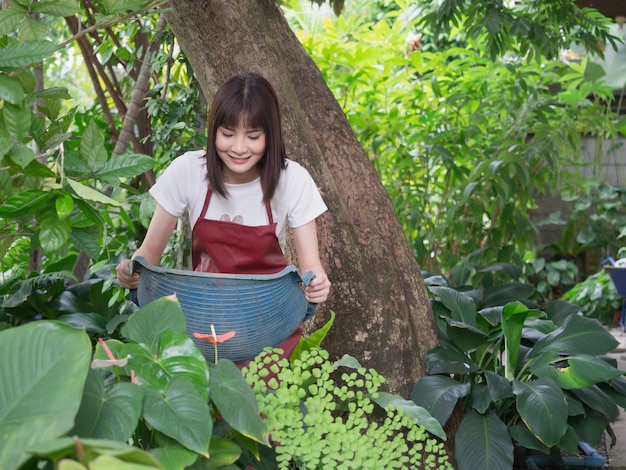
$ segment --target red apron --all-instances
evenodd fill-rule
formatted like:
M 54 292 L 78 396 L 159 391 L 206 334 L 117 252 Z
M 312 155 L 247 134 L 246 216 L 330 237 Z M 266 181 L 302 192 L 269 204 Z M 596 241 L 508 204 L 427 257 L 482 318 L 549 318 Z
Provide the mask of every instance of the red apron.
M 192 235 L 192 263 L 194 271 L 237 274 L 271 274 L 279 272 L 288 265 L 281 249 L 276 233 L 276 227 L 269 202 L 265 204 L 269 225 L 257 226 L 250 226 L 222 220 L 211 220 L 205 218 L 212 194 L 212 190 L 208 189 L 203 208 L 193 228 Z M 301 324 L 290 336 L 276 347 L 284 349 L 284 357 L 289 358 L 303 333 Z M 236 363 L 241 367 L 247 365 L 248 360 Z

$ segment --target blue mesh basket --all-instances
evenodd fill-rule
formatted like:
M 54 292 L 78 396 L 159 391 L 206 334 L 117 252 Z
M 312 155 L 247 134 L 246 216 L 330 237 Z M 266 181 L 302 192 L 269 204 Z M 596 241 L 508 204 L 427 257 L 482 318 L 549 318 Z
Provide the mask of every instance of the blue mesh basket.
M 307 302 L 302 289 L 313 277 L 312 271 L 300 276 L 295 266 L 290 265 L 278 273 L 261 275 L 249 274 L 245 275 L 195 272 L 184 270 L 162 268 L 150 264 L 142 257 L 136 257 L 131 264 L 131 272 L 140 272 L 140 280 L 136 295 L 137 305 L 142 306 L 161 297 L 175 294 L 185 315 L 187 333 L 209 361 L 214 361 L 214 345 L 198 340 L 192 333 L 211 333 L 211 323 L 218 335 L 231 331 L 237 332 L 234 337 L 218 345 L 218 357 L 239 361 L 251 359 L 268 346 L 276 346 L 292 334 L 301 322 L 315 314 L 318 305 Z

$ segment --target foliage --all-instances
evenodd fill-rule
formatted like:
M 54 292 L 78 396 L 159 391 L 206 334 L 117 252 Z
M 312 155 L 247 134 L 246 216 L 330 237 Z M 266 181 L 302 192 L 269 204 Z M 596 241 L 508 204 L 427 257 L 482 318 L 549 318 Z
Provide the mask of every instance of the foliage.
M 8 450 L 0 455 L 0 468 L 39 468 L 46 462 L 62 467 L 78 460 L 82 469 L 105 463 L 124 470 L 140 464 L 148 468 L 220 468 L 240 462 L 255 468 L 268 468 L 274 462 L 292 458 L 306 461 L 308 469 L 316 457 L 309 452 L 319 452 L 320 462 L 338 461 L 351 462 L 364 456 L 361 446 L 365 440 L 377 458 L 370 463 L 388 460 L 397 464 L 408 458 L 431 465 L 448 461 L 441 443 L 427 433 L 446 438 L 441 427 L 427 412 L 401 397 L 376 391 L 385 380 L 372 370 L 365 370 L 351 357 L 331 365 L 326 352 L 318 348 L 333 320 L 302 342 L 292 366 L 285 360 L 265 366 L 277 351 L 269 349 L 250 363 L 246 381 L 240 370 L 228 359 L 209 364 L 185 331 L 185 318 L 175 297 L 163 297 L 129 315 L 118 315 L 106 324 L 120 326 L 119 339 L 90 338 L 84 327 L 75 328 L 82 314 L 77 312 L 59 316 L 57 320 L 37 320 L 0 332 L 0 447 Z M 326 376 L 341 368 L 353 368 L 356 372 L 342 374 L 335 382 Z M 264 385 L 269 369 L 277 368 L 277 376 L 269 381 L 271 390 Z M 306 440 L 298 440 L 287 430 L 298 427 Z M 339 441 L 352 435 L 355 447 Z M 371 420 L 375 409 L 382 413 L 380 421 Z M 329 414 L 333 414 L 333 424 L 327 428 Z M 289 395 L 293 400 L 280 402 Z
M 535 257 L 533 253 L 528 253 L 525 257 L 525 277 L 535 288 L 540 295 L 545 299 L 551 300 L 558 299 L 562 294 L 573 286 L 577 281 L 579 277 L 579 270 L 575 259 L 563 257 L 559 259 L 547 259 L 543 257 Z
M 517 301 L 497 302 L 481 292 L 464 293 L 443 285 L 430 287 L 434 310 L 441 335 L 441 344 L 427 352 L 428 375 L 419 380 L 411 395 L 411 399 L 428 410 L 444 426 L 457 407 L 463 418 L 455 437 L 455 456 L 460 469 L 512 468 L 514 461 L 514 444 L 557 457 L 560 451 L 578 456 L 578 442 L 583 441 L 598 446 L 607 425 L 616 419 L 619 413 L 618 406 L 626 408 L 626 379 L 614 362 L 602 356 L 615 348 L 617 342 L 597 320 L 580 315 L 576 306 L 562 301 L 551 302 L 543 311 Z
M 579 256 L 585 252 L 593 254 L 592 260 L 597 260 L 598 264 L 601 260 L 618 252 L 623 243 L 621 239 L 626 235 L 626 194 L 622 188 L 599 182 L 592 179 L 578 191 L 564 195 L 564 200 L 570 204 L 571 208 L 568 214 L 567 222 L 560 221 L 560 214 L 555 214 L 554 219 L 565 225 L 562 241 L 556 246 L 551 247 L 555 252 L 564 253 L 569 253 L 574 256 Z
M 4 322 L 5 327 L 16 326 L 38 319 L 54 319 L 78 327 L 85 328 L 88 334 L 94 338 L 110 335 L 115 336 L 119 335 L 119 327 L 135 309 L 131 303 L 125 299 L 125 290 L 115 283 L 112 264 L 102 262 L 91 267 L 83 281 L 69 285 L 67 281 L 72 278 L 69 271 L 76 257 L 69 257 L 51 266 L 50 273 L 32 273 L 25 279 L 14 278 L 0 284 L 0 322 Z
M 592 318 L 597 318 L 603 325 L 613 325 L 613 314 L 621 309 L 623 298 L 618 293 L 608 273 L 603 269 L 589 276 L 583 281 L 578 283 L 562 295 L 562 300 L 578 305 L 585 316 Z
M 469 254 L 482 251 L 484 265 L 503 260 L 522 266 L 522 252 L 534 251 L 536 227 L 529 217 L 537 195 L 581 187 L 580 177 L 572 168 L 581 169 L 580 144 L 581 134 L 599 135 L 607 139 L 617 136 L 619 127 L 607 104 L 613 99 L 612 91 L 599 80 L 589 77 L 587 60 L 567 63 L 537 58 L 533 62 L 516 48 L 495 61 L 485 58 L 484 42 L 467 38 L 467 31 L 452 27 L 446 44 L 434 43 L 430 26 L 418 23 L 423 11 L 415 5 L 399 1 L 390 3 L 397 7 L 378 17 L 369 13 L 365 3 L 346 10 L 339 18 L 324 17 L 324 30 L 306 31 L 304 22 L 292 23 L 301 41 L 320 68 L 329 87 L 343 108 L 357 136 L 380 175 L 396 208 L 419 263 L 431 272 L 447 272 Z
M 18 468 L 29 459 L 56 462 L 76 458 L 84 465 L 112 454 L 121 468 L 131 468 L 130 462 L 149 464 L 150 468 L 165 468 L 168 463 L 187 466 L 197 460 L 215 456 L 212 463 L 234 463 L 241 453 L 240 446 L 212 434 L 214 420 L 218 412 L 237 434 L 238 440 L 249 449 L 267 444 L 267 429 L 259 416 L 254 395 L 233 363 L 227 360 L 210 365 L 185 332 L 185 320 L 178 302 L 171 298 L 162 298 L 140 309 L 129 318 L 122 330 L 124 341 L 111 339 L 98 342 L 92 357 L 91 343 L 84 331 L 56 321 L 37 321 L 1 332 L 2 381 L 1 427 L 12 431 L 1 435 L 3 449 L 11 448 L 11 452 L 2 454 L 1 468 Z M 130 440 L 134 449 L 126 444 Z
M 461 29 L 470 37 L 485 43 L 486 53 L 494 60 L 512 50 L 519 49 L 521 54 L 539 58 L 543 56 L 555 59 L 572 41 L 591 51 L 602 53 L 603 49 L 601 45 L 608 42 L 615 47 L 618 40 L 609 34 L 608 27 L 610 20 L 592 8 L 579 8 L 576 3 L 566 0 L 558 0 L 547 2 L 536 0 L 521 2 L 504 2 L 500 0 L 477 1 L 449 0 L 440 1 L 426 0 L 426 13 L 422 19 L 422 24 L 435 26 L 435 35 L 448 35 L 455 29 Z
M 445 437 L 443 430 L 429 414 L 409 401 L 378 391 L 384 380 L 376 371 L 364 368 L 352 357 L 347 356 L 334 363 L 330 362 L 326 351 L 312 348 L 290 364 L 286 359 L 280 359 L 272 350 L 260 355 L 243 370 L 247 380 L 256 392 L 260 411 L 264 416 L 275 445 L 276 469 L 297 468 L 305 469 L 342 468 L 452 468 L 441 442 L 427 434 L 427 430 L 440 437 Z

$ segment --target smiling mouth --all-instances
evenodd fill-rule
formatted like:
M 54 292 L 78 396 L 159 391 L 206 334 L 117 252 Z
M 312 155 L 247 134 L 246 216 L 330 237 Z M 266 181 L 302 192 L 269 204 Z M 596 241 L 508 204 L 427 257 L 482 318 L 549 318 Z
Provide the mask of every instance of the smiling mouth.
M 241 157 L 229 156 L 230 160 L 234 162 L 235 163 L 245 163 L 251 157 Z

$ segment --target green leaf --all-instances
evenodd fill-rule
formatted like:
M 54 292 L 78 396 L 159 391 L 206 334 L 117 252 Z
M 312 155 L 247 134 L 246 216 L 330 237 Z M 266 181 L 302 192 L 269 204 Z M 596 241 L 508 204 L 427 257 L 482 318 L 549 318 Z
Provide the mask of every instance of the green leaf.
M 34 212 L 38 208 L 44 205 L 45 202 L 52 197 L 51 193 L 36 189 L 21 192 L 9 198 L 5 203 L 0 206 L 0 217 L 7 219 L 17 218 L 28 213 Z
M 466 374 L 480 370 L 471 359 L 461 352 L 445 345 L 432 348 L 427 353 L 426 359 L 428 372 L 430 374 Z
M 98 179 L 112 183 L 117 182 L 120 178 L 131 177 L 141 174 L 153 168 L 156 164 L 154 158 L 141 154 L 124 154 L 113 158 L 107 162 L 104 166 L 97 174 Z
M 47 210 L 42 212 L 38 219 L 41 227 L 39 233 L 39 241 L 44 253 L 51 254 L 59 250 L 67 244 L 71 231 L 69 227 L 65 222 L 60 220 L 55 210 Z
M 469 351 L 475 349 L 477 346 L 482 345 L 488 340 L 487 334 L 483 331 L 475 326 L 459 321 L 452 320 L 451 318 L 446 316 L 442 319 L 449 325 L 445 332 L 452 343 L 457 347 L 463 351 Z M 477 320 L 481 318 L 476 316 Z
M 491 400 L 495 402 L 495 401 L 505 399 L 513 396 L 511 384 L 508 380 L 495 372 L 489 370 L 485 370 L 484 373 L 487 383 L 487 387 Z
M 151 388 L 146 388 L 146 394 L 144 404 L 144 417 L 147 423 L 155 429 L 176 440 L 183 446 L 208 458 L 209 443 L 211 438 L 213 423 L 208 403 L 197 391 L 193 384 L 183 377 L 173 377 L 163 394 Z
M 419 379 L 411 393 L 410 399 L 418 405 L 425 408 L 443 427 L 451 415 L 459 398 L 467 396 L 470 392 L 470 383 L 460 383 L 447 376 L 426 376 Z
M 27 10 L 26 10 L 21 7 L 16 7 L 15 5 L 10 8 L 6 9 L 0 9 L 0 36 L 4 36 L 14 30 L 16 26 L 20 24 L 27 14 Z
M 58 322 L 42 320 L 0 332 L 0 430 L 0 449 L 0 468 L 17 468 L 29 458 L 28 450 L 64 434 L 70 430 L 79 406 L 91 356 L 91 344 L 87 335 L 82 331 Z
M 84 184 L 80 183 L 68 178 L 65 181 L 79 198 L 96 203 L 100 203 L 117 207 L 121 207 L 123 205 L 117 201 L 94 189 Z
M 539 440 L 547 446 L 551 447 L 558 443 L 565 433 L 567 428 L 568 409 L 565 397 L 561 389 L 553 380 L 543 378 L 533 381 L 523 382 L 513 381 L 513 392 L 516 396 L 516 407 L 521 418 L 527 426 Z
M 82 11 L 80 9 L 74 0 L 41 0 L 33 4 L 32 9 L 35 12 L 52 15 L 52 16 L 63 17 L 72 16 Z
M 505 305 L 502 312 L 501 326 L 505 341 L 505 378 L 510 381 L 514 379 L 517 367 L 521 342 L 521 336 L 525 321 L 531 312 L 525 305 L 519 302 L 512 302 Z
M 473 299 L 467 295 L 454 289 L 441 286 L 429 286 L 428 288 L 450 311 L 453 319 L 474 326 L 476 323 L 476 306 Z
M 531 350 L 530 356 L 535 357 L 548 351 L 555 351 L 562 354 L 586 354 L 595 356 L 605 354 L 615 349 L 619 343 L 597 320 L 577 315 L 569 315 L 561 326 L 551 333 L 546 335 L 538 340 Z
M 20 25 L 19 30 L 19 37 L 23 42 L 36 40 L 39 38 L 45 37 L 48 31 L 48 25 L 40 20 L 29 15 Z
M 425 409 L 416 405 L 414 401 L 407 400 L 399 396 L 383 392 L 378 392 L 376 396 L 371 397 L 377 404 L 386 410 L 392 407 L 397 409 L 401 409 L 413 418 L 419 425 L 424 427 L 427 431 L 443 440 L 447 439 L 445 432 L 438 421 L 432 417 L 430 413 Z
M 21 168 L 24 169 L 30 165 L 34 161 L 36 157 L 35 152 L 30 148 L 23 145 L 15 145 L 9 152 L 9 158 L 17 165 Z
M 24 90 L 21 83 L 17 78 L 5 75 L 6 74 L 0 74 L 0 99 L 12 104 L 19 106 L 23 103 L 25 94 Z M 1 13 L 4 10 L 0 10 Z
M 606 416 L 611 423 L 619 417 L 619 410 L 614 401 L 597 386 L 593 385 L 582 389 L 575 389 L 571 391 L 578 399 L 590 408 Z
M 210 364 L 210 398 L 226 422 L 234 429 L 243 435 L 260 443 L 269 445 L 268 428 L 259 415 L 255 394 L 245 380 L 241 372 L 233 362 L 225 359 L 219 359 L 217 364 Z
M 532 370 L 536 375 L 548 377 L 558 383 L 561 388 L 568 389 L 584 388 L 602 382 L 609 382 L 613 379 L 622 376 L 623 372 L 608 364 L 604 361 L 594 356 L 584 355 L 578 355 L 567 358 L 568 367 L 560 367 L 557 369 L 550 365 L 544 366 L 536 370 L 533 368 Z
M 510 427 L 509 430 L 511 437 L 520 445 L 527 449 L 531 449 L 536 450 L 548 455 L 550 453 L 550 449 L 542 443 L 536 437 L 526 426 L 521 423 L 519 423 Z
M 37 455 L 48 457 L 52 460 L 58 460 L 61 456 L 74 457 L 78 452 L 77 446 L 80 445 L 80 450 L 87 456 L 96 459 L 100 456 L 108 456 L 115 457 L 115 461 L 109 467 L 98 467 L 99 463 L 94 465 L 94 459 L 90 463 L 89 469 L 103 468 L 110 470 L 124 469 L 127 470 L 146 470 L 155 469 L 162 470 L 163 466 L 151 455 L 147 452 L 127 444 L 115 441 L 99 439 L 81 439 L 78 444 L 72 437 L 65 437 L 51 441 L 36 447 Z M 81 466 L 81 470 L 85 468 Z
M 29 107 L 23 104 L 19 106 L 8 103 L 5 103 L 3 107 L 4 122 L 8 131 L 16 140 L 21 141 L 28 135 L 31 125 L 32 113 Z
M 185 334 L 186 330 L 184 315 L 180 306 L 179 302 L 172 297 L 162 297 L 144 306 L 132 315 L 122 330 L 122 334 L 130 340 L 136 343 L 145 344 L 152 350 L 156 350 L 160 334 L 166 331 L 171 331 Z
M 92 226 L 85 228 L 79 228 L 73 227 L 69 239 L 72 244 L 81 251 L 85 252 L 91 259 L 97 259 L 102 250 L 102 246 L 100 242 L 101 234 L 96 227 Z
M 174 470 L 192 468 L 191 466 L 198 458 L 198 454 L 183 447 L 169 444 L 171 445 L 156 447 L 150 450 L 150 454 L 156 458 L 162 465 L 164 469 L 170 469 Z M 214 457 L 213 449 L 209 446 L 209 453 L 211 457 L 209 461 L 213 461 Z M 217 436 L 213 436 L 212 441 Z M 234 445 L 231 441 L 227 441 Z
M 142 409 L 143 390 L 140 386 L 126 382 L 115 383 L 105 388 L 104 379 L 99 370 L 91 369 L 86 381 L 83 396 L 72 433 L 82 437 L 108 439 L 125 442 L 131 437 L 137 425 Z
M 12 44 L 0 50 L 0 68 L 17 67 L 23 67 L 42 62 L 46 58 L 50 57 L 58 50 L 58 46 L 52 42 L 44 40 L 36 40 L 23 43 Z
M 302 336 L 295 348 L 290 357 L 290 361 L 292 364 L 295 360 L 300 359 L 302 352 L 310 350 L 319 346 L 325 338 L 328 332 L 334 323 L 335 315 L 334 311 L 330 309 L 330 318 L 323 326 L 306 337 Z
M 483 416 L 472 409 L 464 418 L 455 435 L 455 459 L 458 465 L 458 470 L 507 469 L 513 468 L 514 447 L 507 428 L 494 412 L 490 411 Z
M 98 313 L 86 313 L 78 312 L 74 313 L 63 314 L 55 318 L 56 320 L 78 328 L 83 328 L 87 333 L 99 336 L 106 336 L 106 318 L 102 315 Z
M 104 140 L 99 130 L 94 121 L 90 121 L 90 122 L 84 131 L 80 143 L 80 153 L 86 163 L 88 168 L 94 175 L 98 175 L 100 170 L 103 169 L 108 160 L 108 154 L 104 146 Z
M 36 95 L 39 98 L 58 99 L 69 100 L 73 97 L 68 92 L 67 88 L 63 87 L 51 87 L 37 92 Z
M 482 414 L 486 412 L 490 406 L 492 402 L 485 383 L 477 383 L 479 384 L 474 384 L 470 393 L 469 402 L 470 407 Z

